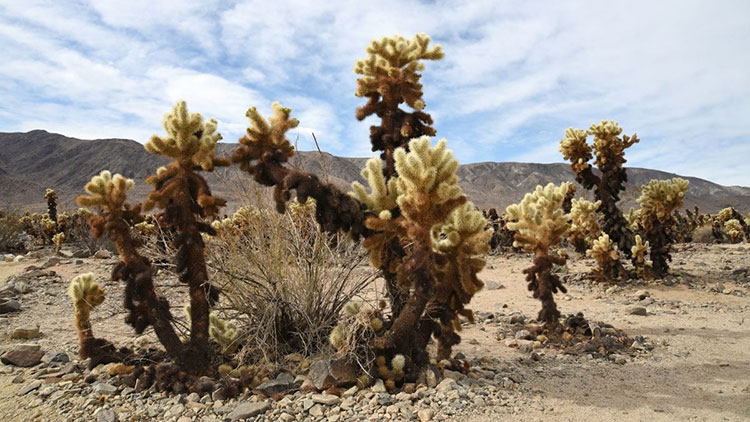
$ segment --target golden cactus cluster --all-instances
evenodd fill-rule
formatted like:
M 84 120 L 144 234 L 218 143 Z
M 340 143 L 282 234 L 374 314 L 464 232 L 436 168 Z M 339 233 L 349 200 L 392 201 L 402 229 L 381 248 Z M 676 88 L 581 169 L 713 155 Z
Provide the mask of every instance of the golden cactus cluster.
M 725 231 L 730 238 L 731 242 L 737 242 L 741 241 L 744 232 L 743 231 L 742 226 L 739 220 L 733 218 L 725 221 L 723 226 Z
M 400 36 L 386 37 L 379 40 L 373 40 L 367 50 L 368 58 L 356 61 L 354 72 L 362 76 L 357 82 L 356 96 L 361 97 L 368 96 L 375 92 L 384 97 L 392 91 L 401 97 L 400 100 L 416 110 L 422 110 L 425 105 L 421 98 L 422 94 L 419 73 L 425 67 L 419 60 L 438 60 L 444 57 L 444 53 L 440 45 L 429 47 L 430 37 L 424 34 L 417 34 L 412 41 Z
M 72 279 L 69 286 L 68 293 L 73 301 L 76 313 L 80 313 L 88 318 L 90 310 L 99 305 L 104 301 L 105 297 L 104 292 L 99 285 L 94 280 L 93 273 L 87 273 L 76 276 Z
M 636 201 L 642 205 L 639 216 L 642 223 L 644 219 L 654 217 L 664 224 L 672 219 L 672 213 L 682 206 L 689 183 L 686 179 L 674 178 L 670 180 L 652 180 L 647 184 L 642 187 L 642 194 Z
M 594 240 L 591 247 L 587 252 L 587 256 L 591 257 L 596 261 L 597 266 L 594 270 L 594 275 L 602 281 L 606 280 L 611 281 L 616 279 L 619 272 L 618 270 L 621 265 L 619 262 L 620 256 L 617 245 L 611 240 L 608 234 L 602 233 L 598 239 Z
M 119 210 L 123 205 L 126 199 L 126 193 L 134 187 L 134 180 L 126 178 L 119 174 L 112 175 L 108 170 L 104 170 L 98 175 L 94 177 L 84 186 L 89 195 L 82 195 L 77 198 L 78 205 L 85 207 L 100 207 L 107 210 Z
M 562 240 L 563 236 L 569 228 L 568 217 L 563 211 L 561 206 L 567 192 L 568 184 L 557 186 L 551 183 L 543 187 L 538 185 L 532 193 L 527 193 L 519 204 L 510 205 L 506 209 L 506 214 L 509 219 L 508 228 L 517 232 L 514 238 L 514 247 L 523 248 L 526 252 L 546 251 L 551 247 L 558 245 Z
M 198 166 L 207 171 L 212 170 L 215 164 L 215 145 L 222 137 L 217 131 L 218 122 L 214 119 L 204 120 L 200 113 L 189 113 L 185 101 L 179 101 L 170 112 L 165 115 L 163 121 L 163 126 L 167 133 L 166 138 L 154 134 L 145 145 L 146 150 L 151 153 L 160 155 L 184 162 L 186 166 Z
M 579 252 L 584 253 L 601 232 L 601 228 L 597 218 L 597 210 L 601 204 L 601 201 L 592 202 L 584 199 L 573 199 L 571 207 L 570 216 L 571 223 L 568 237 Z

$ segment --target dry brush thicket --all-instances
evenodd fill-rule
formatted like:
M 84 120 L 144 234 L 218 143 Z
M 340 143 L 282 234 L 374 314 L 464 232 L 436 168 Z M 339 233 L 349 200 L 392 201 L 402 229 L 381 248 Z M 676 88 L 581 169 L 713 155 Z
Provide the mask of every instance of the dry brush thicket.
M 359 75 L 355 95 L 368 101 L 354 113 L 358 120 L 376 117 L 369 134 L 373 151 L 380 153 L 361 170 L 366 185 L 354 183 L 349 193 L 289 163 L 296 151 L 286 135 L 300 124 L 290 109 L 274 102 L 268 119 L 253 106 L 246 113 L 250 125 L 230 159 L 216 157 L 216 144 L 221 138 L 216 121 L 188 111 L 186 103 L 180 100 L 162 121 L 167 135 L 151 137 L 145 150 L 172 160 L 146 180 L 153 188 L 143 203 L 128 204 L 127 194 L 135 182 L 105 170 L 87 182 L 76 213 L 58 213 L 56 192 L 47 189 L 47 214 L 0 215 L 0 246 L 10 249 L 23 231 L 43 245 L 54 244 L 59 253 L 66 242 L 93 242 L 80 229 L 86 219 L 93 239 L 109 238 L 119 254 L 110 279 L 124 282 L 126 321 L 140 335 L 150 326 L 167 353 L 157 365 L 145 365 L 142 356 L 94 336 L 89 316 L 104 299 L 104 291 L 90 273 L 73 278 L 70 287 L 82 357 L 94 365 L 118 360 L 137 364 L 128 379 L 145 389 L 153 385 L 161 391 L 206 393 L 219 388 L 227 398 L 256 385 L 280 362 L 293 362 L 304 371 L 317 356 L 331 357 L 330 362 L 352 368 L 361 387 L 380 377 L 390 391 L 417 379 L 426 365 L 439 363 L 443 368 L 466 370 L 465 363 L 453 359 L 453 347 L 460 342 L 461 318 L 474 321 L 469 302 L 484 285 L 478 276 L 489 252 L 507 249 L 534 254 L 532 266 L 524 270 L 529 289 L 543 304 L 537 319 L 553 330 L 562 322 L 553 294 L 566 291 L 556 269 L 567 262 L 566 245 L 596 261 L 591 277 L 610 283 L 626 277 L 661 278 L 667 275 L 672 243 L 694 239 L 731 242 L 748 241 L 748 220 L 730 207 L 711 217 L 688 211 L 684 218 L 679 212 L 689 185 L 686 180 L 652 181 L 641 188 L 640 209 L 624 213 L 617 205 L 627 180 L 625 150 L 639 141 L 636 135 L 624 136 L 617 122 L 603 121 L 585 130 L 568 128 L 559 148 L 585 190 L 593 190 L 595 203 L 577 197 L 574 183 L 539 186 L 500 216 L 494 208 L 483 212 L 470 203 L 457 183 L 458 162 L 443 138 L 435 143 L 432 117 L 427 113 L 420 80 L 427 60 L 440 60 L 445 53 L 424 34 L 410 40 L 396 36 L 373 41 L 353 71 Z M 233 164 L 256 182 L 232 216 L 219 217 L 226 201 L 213 195 L 203 174 Z M 156 282 L 171 275 L 186 287 L 185 321 L 174 312 L 165 294 L 158 294 Z M 384 298 L 373 280 L 383 277 Z M 273 188 L 270 202 L 264 187 Z M 427 345 L 436 344 L 432 356 Z

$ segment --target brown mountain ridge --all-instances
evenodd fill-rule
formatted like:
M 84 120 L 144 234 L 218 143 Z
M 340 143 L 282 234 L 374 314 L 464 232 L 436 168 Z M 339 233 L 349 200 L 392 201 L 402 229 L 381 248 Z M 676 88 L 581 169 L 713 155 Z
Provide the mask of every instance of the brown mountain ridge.
M 147 153 L 141 144 L 133 140 L 115 139 L 82 140 L 40 130 L 24 133 L 0 133 L 0 207 L 6 209 L 40 211 L 45 208 L 44 193 L 46 188 L 54 188 L 58 193 L 61 209 L 73 209 L 75 196 L 82 193 L 84 184 L 94 175 L 106 169 L 136 180 L 136 187 L 132 197 L 134 201 L 141 200 L 149 189 L 144 179 L 167 161 L 161 157 Z M 494 207 L 501 209 L 519 200 L 538 185 L 574 180 L 574 175 L 565 163 L 546 164 L 505 162 L 483 162 L 462 165 L 458 172 L 460 184 L 471 201 L 483 208 Z M 691 208 L 696 205 L 704 212 L 715 212 L 726 206 L 733 206 L 743 213 L 750 212 L 750 187 L 724 186 L 698 178 L 679 176 L 690 180 L 690 186 L 684 206 Z M 346 189 L 355 180 L 362 182 L 360 172 L 367 158 L 345 158 L 317 152 L 298 152 L 292 164 L 308 171 L 327 177 L 330 181 Z M 208 181 L 217 195 L 228 198 L 236 206 L 236 199 L 243 186 L 249 186 L 251 180 L 230 167 L 208 176 Z M 637 206 L 635 200 L 640 194 L 640 186 L 652 179 L 668 179 L 678 175 L 655 170 L 630 167 L 628 171 L 629 182 L 623 198 L 623 209 Z M 219 147 L 219 155 L 230 155 L 236 144 L 222 143 Z

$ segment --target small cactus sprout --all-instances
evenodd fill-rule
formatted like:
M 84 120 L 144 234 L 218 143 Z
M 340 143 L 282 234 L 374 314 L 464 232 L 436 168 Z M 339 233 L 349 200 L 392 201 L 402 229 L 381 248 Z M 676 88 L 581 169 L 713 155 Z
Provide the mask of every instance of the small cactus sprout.
M 88 366 L 92 368 L 101 363 L 107 363 L 121 360 L 122 356 L 117 352 L 112 344 L 103 339 L 99 339 L 94 336 L 90 320 L 91 310 L 102 303 L 105 298 L 104 292 L 94 278 L 92 273 L 80 274 L 72 279 L 69 286 L 68 293 L 73 302 L 75 315 L 75 324 L 80 344 L 79 355 L 82 359 L 91 359 Z
M 650 254 L 654 277 L 661 278 L 667 275 L 668 271 L 667 261 L 671 261 L 670 249 L 674 241 L 674 233 L 677 228 L 677 222 L 673 213 L 682 206 L 689 182 L 680 178 L 674 178 L 670 180 L 652 180 L 642 187 L 642 194 L 637 200 L 641 205 L 638 221 L 639 227 L 645 238 L 650 244 L 651 250 Z
M 55 234 L 52 238 L 53 243 L 56 245 L 56 251 L 59 253 L 65 240 L 65 234 L 62 232 L 58 232 L 60 233 Z
M 578 252 L 584 255 L 593 241 L 598 237 L 601 232 L 601 228 L 597 220 L 597 216 L 596 212 L 602 201 L 591 202 L 584 199 L 573 199 L 570 212 L 571 224 L 568 236 L 571 243 Z
M 566 289 L 557 275 L 552 273 L 553 265 L 565 265 L 566 257 L 558 255 L 553 255 L 550 249 L 558 246 L 562 241 L 563 236 L 569 228 L 568 217 L 563 211 L 562 206 L 568 187 L 567 183 L 557 187 L 551 183 L 544 187 L 538 186 L 534 192 L 526 194 L 522 201 L 518 204 L 511 205 L 506 208 L 506 213 L 510 221 L 508 227 L 517 232 L 514 237 L 514 247 L 521 247 L 527 252 L 535 253 L 534 265 L 524 270 L 528 284 L 528 288 L 542 303 L 542 307 L 537 319 L 551 325 L 558 323 L 560 314 L 554 301 L 553 294 L 559 291 L 566 293 Z
M 649 241 L 643 241 L 640 235 L 635 235 L 635 244 L 631 249 L 633 262 L 636 270 L 636 274 L 642 279 L 647 279 L 651 277 L 651 265 L 649 261 L 646 257 L 649 251 Z
M 598 209 L 603 215 L 603 229 L 625 254 L 629 256 L 633 241 L 633 233 L 629 228 L 621 210 L 617 206 L 620 193 L 624 191 L 627 180 L 626 170 L 623 166 L 626 161 L 624 157 L 625 149 L 640 141 L 635 134 L 631 136 L 622 135 L 622 130 L 616 122 L 610 121 L 603 121 L 598 124 L 592 124 L 588 131 L 570 128 L 565 131 L 565 136 L 560 142 L 560 150 L 566 160 L 570 161 L 570 167 L 576 175 L 576 181 L 588 190 L 594 190 L 595 198 L 602 202 Z M 600 173 L 594 173 L 593 166 L 589 162 L 593 159 Z M 588 135 L 593 135 L 594 139 L 592 144 L 587 143 Z
M 240 344 L 239 339 L 239 332 L 235 324 L 230 321 L 222 319 L 213 311 L 210 315 L 210 322 L 209 333 L 212 339 L 220 345 L 224 354 L 231 355 L 235 353 Z
M 622 265 L 619 261 L 620 255 L 616 244 L 614 244 L 606 233 L 602 233 L 600 237 L 593 242 L 592 246 L 587 252 L 587 256 L 594 258 L 597 264 L 593 271 L 594 277 L 600 281 L 612 281 L 617 280 L 619 276 L 623 273 Z

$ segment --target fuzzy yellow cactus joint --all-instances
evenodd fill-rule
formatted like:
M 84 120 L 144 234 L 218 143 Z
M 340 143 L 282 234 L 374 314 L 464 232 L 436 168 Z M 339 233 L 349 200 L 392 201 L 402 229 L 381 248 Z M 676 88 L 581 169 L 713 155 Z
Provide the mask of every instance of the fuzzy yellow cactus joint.
M 260 159 L 264 151 L 272 151 L 273 158 L 279 162 L 285 162 L 294 155 L 294 148 L 286 137 L 288 131 L 295 128 L 299 125 L 299 121 L 291 116 L 291 109 L 282 106 L 275 101 L 272 105 L 272 115 L 267 121 L 259 112 L 256 107 L 252 107 L 245 113 L 251 123 L 245 136 L 239 139 L 239 143 L 246 148 L 239 148 L 233 157 L 233 161 L 240 162 L 243 170 L 248 171 L 253 169 L 249 162 Z
M 510 205 L 506 209 L 506 213 L 511 222 L 508 222 L 508 227 L 517 232 L 513 246 L 523 248 L 526 252 L 546 251 L 551 247 L 559 244 L 562 240 L 563 236 L 570 227 L 567 216 L 561 208 L 567 189 L 567 185 L 556 186 L 550 183 L 544 187 L 538 186 L 533 193 L 527 193 L 519 204 Z
M 127 192 L 134 187 L 134 181 L 119 174 L 112 175 L 108 170 L 104 170 L 98 175 L 94 177 L 84 186 L 89 195 L 82 195 L 77 198 L 77 202 L 81 206 L 90 208 L 97 207 L 108 210 L 118 210 L 125 204 Z
M 157 154 L 183 162 L 188 166 L 198 166 L 207 171 L 212 170 L 215 164 L 215 145 L 222 137 L 217 131 L 218 122 L 214 119 L 204 120 L 200 113 L 189 113 L 185 101 L 179 101 L 170 112 L 165 115 L 163 121 L 163 126 L 167 133 L 167 137 L 161 137 L 157 135 L 152 136 L 145 146 L 146 150 L 153 154 Z
M 121 358 L 112 344 L 105 340 L 94 337 L 90 319 L 91 310 L 105 301 L 105 293 L 95 281 L 92 272 L 75 276 L 71 281 L 68 290 L 68 295 L 73 301 L 75 316 L 75 324 L 80 344 L 79 355 L 82 359 L 90 358 L 89 367 L 93 367 L 100 363 L 106 363 L 116 361 Z
M 673 212 L 681 207 L 688 189 L 689 181 L 679 178 L 674 178 L 670 180 L 652 180 L 647 184 L 642 187 L 642 194 L 636 201 L 641 204 L 640 217 L 642 226 L 645 220 L 653 217 L 657 218 L 662 224 L 671 221 Z
M 739 221 L 740 220 L 734 219 L 729 219 L 725 221 L 723 226 L 724 230 L 730 238 L 731 242 L 736 243 L 742 241 L 743 233 L 742 226 Z
M 401 36 L 385 37 L 379 40 L 373 40 L 367 50 L 368 58 L 356 62 L 354 70 L 355 74 L 364 75 L 358 81 L 355 96 L 364 97 L 373 92 L 377 92 L 382 96 L 386 96 L 392 90 L 399 93 L 401 100 L 416 110 L 424 109 L 424 103 L 421 99 L 421 88 L 419 71 L 423 70 L 424 66 L 419 60 L 438 60 L 443 58 L 444 54 L 440 44 L 430 48 L 430 38 L 424 34 L 417 34 L 413 40 L 409 40 Z M 383 79 L 398 79 L 400 89 L 383 83 Z
M 390 211 L 397 207 L 396 200 L 399 194 L 395 178 L 392 178 L 386 183 L 382 170 L 382 161 L 378 158 L 372 158 L 367 161 L 365 168 L 361 172 L 362 177 L 367 181 L 370 189 L 370 193 L 368 193 L 365 187 L 358 182 L 353 182 L 352 187 L 353 191 L 349 194 L 365 205 L 369 211 L 383 219 L 390 219 Z M 383 214 L 383 212 L 388 212 L 388 214 Z
M 396 149 L 395 154 L 395 164 L 398 174 L 397 183 L 399 194 L 396 200 L 403 215 L 408 219 L 430 227 L 442 221 L 458 206 L 466 201 L 458 184 L 457 171 L 459 165 L 451 150 L 447 149 L 446 139 L 442 139 L 432 148 L 429 137 L 425 136 L 409 141 L 409 152 L 402 148 Z
M 568 236 L 571 242 L 578 252 L 584 254 L 594 240 L 598 237 L 601 232 L 601 228 L 597 218 L 597 210 L 601 204 L 601 201 L 592 202 L 584 199 L 573 199 L 570 214 L 571 224 Z
M 587 131 L 580 129 L 568 128 L 565 132 L 564 137 L 561 141 L 560 151 L 562 152 L 564 159 L 571 162 L 574 172 L 577 173 L 590 166 L 589 161 L 593 158 L 591 146 L 587 142 Z

